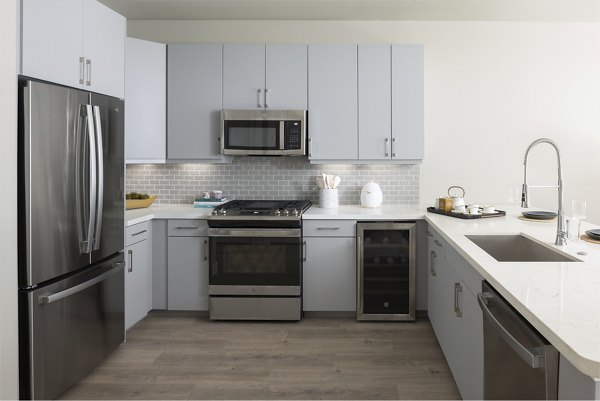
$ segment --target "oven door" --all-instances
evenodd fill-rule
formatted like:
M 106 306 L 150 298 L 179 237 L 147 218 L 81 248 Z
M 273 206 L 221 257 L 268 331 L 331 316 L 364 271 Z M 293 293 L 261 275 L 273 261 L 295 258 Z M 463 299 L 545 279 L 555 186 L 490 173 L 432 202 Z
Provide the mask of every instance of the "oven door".
M 300 229 L 258 229 L 238 228 L 234 229 L 220 228 L 212 228 L 208 230 L 210 247 L 209 280 L 209 295 L 256 295 L 299 296 L 301 281 L 301 236 Z
M 223 120 L 222 150 L 223 154 L 230 155 L 268 155 L 285 154 L 283 137 L 284 133 L 284 122 L 277 120 Z

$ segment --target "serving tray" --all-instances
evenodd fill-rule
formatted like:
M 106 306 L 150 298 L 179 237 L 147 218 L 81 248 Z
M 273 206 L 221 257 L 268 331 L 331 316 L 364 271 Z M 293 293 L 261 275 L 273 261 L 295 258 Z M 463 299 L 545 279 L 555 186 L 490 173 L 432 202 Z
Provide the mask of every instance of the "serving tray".
M 446 212 L 442 210 L 437 209 L 433 207 L 428 207 L 426 211 L 433 213 L 452 217 L 462 219 L 478 219 L 483 218 L 500 217 L 506 215 L 506 211 L 497 210 L 493 213 L 484 213 L 477 215 L 473 215 L 461 213 L 450 212 Z

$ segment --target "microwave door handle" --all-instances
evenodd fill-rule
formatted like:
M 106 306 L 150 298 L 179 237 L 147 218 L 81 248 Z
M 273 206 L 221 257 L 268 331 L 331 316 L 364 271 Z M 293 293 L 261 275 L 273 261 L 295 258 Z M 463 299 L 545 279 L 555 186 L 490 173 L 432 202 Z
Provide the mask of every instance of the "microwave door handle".
M 285 148 L 285 121 L 280 121 L 279 124 L 279 145 L 280 150 L 284 150 Z

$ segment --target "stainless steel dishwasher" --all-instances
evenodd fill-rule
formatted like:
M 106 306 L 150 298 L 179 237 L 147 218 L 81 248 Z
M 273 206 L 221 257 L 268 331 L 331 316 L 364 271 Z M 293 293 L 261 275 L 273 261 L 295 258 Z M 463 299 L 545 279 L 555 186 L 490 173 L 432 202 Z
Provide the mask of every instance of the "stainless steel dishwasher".
M 487 282 L 482 281 L 482 292 L 477 295 L 478 302 L 483 312 L 484 352 L 484 399 L 527 399 L 556 400 L 558 384 L 558 365 L 559 355 L 556 349 L 534 328 Z

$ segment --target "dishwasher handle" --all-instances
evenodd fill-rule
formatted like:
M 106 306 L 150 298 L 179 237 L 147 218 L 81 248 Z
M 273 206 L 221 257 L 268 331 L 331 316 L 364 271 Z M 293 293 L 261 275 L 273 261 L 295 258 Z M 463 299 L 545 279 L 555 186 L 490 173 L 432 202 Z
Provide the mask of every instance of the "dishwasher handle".
M 513 351 L 533 369 L 544 367 L 545 359 L 545 355 L 537 353 L 535 349 L 531 350 L 521 344 L 496 318 L 487 306 L 487 299 L 495 297 L 491 292 L 477 293 L 477 300 L 485 318 L 487 318 L 496 332 Z

